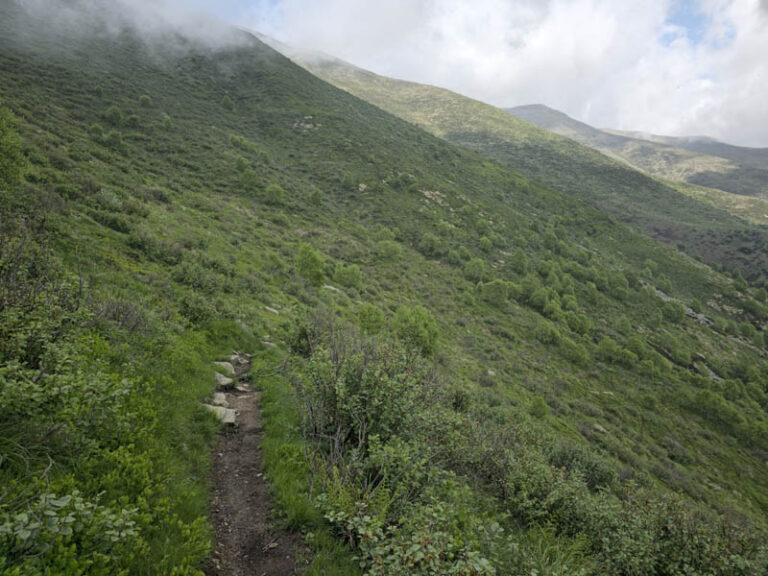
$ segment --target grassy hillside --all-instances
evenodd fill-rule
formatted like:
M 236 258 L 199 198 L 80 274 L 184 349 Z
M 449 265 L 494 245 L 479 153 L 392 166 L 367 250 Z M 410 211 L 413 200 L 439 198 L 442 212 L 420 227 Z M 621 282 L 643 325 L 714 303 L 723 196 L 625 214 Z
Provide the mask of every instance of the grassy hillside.
M 764 150 L 735 147 L 705 139 L 660 137 L 612 130 L 599 130 L 543 105 L 531 105 L 507 109 L 509 113 L 549 131 L 575 140 L 646 173 L 667 182 L 669 186 L 688 196 L 707 202 L 753 224 L 764 226 L 768 223 L 768 158 Z
M 304 532 L 311 551 L 308 574 L 676 574 L 760 574 L 766 558 L 768 382 L 765 341 L 766 295 L 611 220 L 593 207 L 534 182 L 486 158 L 443 141 L 314 77 L 250 36 L 233 32 L 239 43 L 216 49 L 168 33 L 174 44 L 141 41 L 130 29 L 104 36 L 103 27 L 53 28 L 4 3 L 0 9 L 0 525 L 0 571 L 6 574 L 200 574 L 210 549 L 206 475 L 216 424 L 199 405 L 214 387 L 210 364 L 235 348 L 254 352 L 254 383 L 264 392 L 265 460 L 285 525 Z
M 615 131 L 599 130 L 573 119 L 562 113 L 542 105 L 530 105 L 507 109 L 510 114 L 552 132 L 568 137 L 627 163 L 653 176 L 668 180 L 713 188 L 727 193 L 743 195 L 768 202 L 768 151 L 732 146 L 703 138 L 680 138 L 660 137 Z
M 701 153 L 728 159 L 739 165 L 765 170 L 768 163 L 768 148 L 753 148 L 730 145 L 708 137 L 676 137 L 662 136 L 637 132 L 610 130 L 608 132 L 622 136 L 649 141 Z
M 277 46 L 303 66 L 327 81 L 447 140 L 479 152 L 555 189 L 586 201 L 628 225 L 639 228 L 652 237 L 676 245 L 688 253 L 731 270 L 737 268 L 754 282 L 764 282 L 768 269 L 768 232 L 733 216 L 720 207 L 691 198 L 675 189 L 626 166 L 625 162 L 612 159 L 584 145 L 544 130 L 493 107 L 443 89 L 381 77 L 332 58 L 302 54 L 282 46 Z M 672 149 L 675 157 L 686 153 Z M 611 141 L 622 137 L 605 135 Z

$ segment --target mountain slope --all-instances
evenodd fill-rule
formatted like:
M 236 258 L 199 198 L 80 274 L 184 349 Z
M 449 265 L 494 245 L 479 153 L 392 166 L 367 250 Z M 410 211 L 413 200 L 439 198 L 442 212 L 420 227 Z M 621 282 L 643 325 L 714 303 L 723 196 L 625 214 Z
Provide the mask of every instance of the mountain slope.
M 16 3 L 0 5 L 0 216 L 0 486 L 0 570 L 10 574 L 201 574 L 211 546 L 207 479 L 216 421 L 199 405 L 215 388 L 209 363 L 238 350 L 252 352 L 254 383 L 263 392 L 266 475 L 287 527 L 305 532 L 311 574 L 422 573 L 492 574 L 546 572 L 622 575 L 641 563 L 655 573 L 673 573 L 684 565 L 703 573 L 754 574 L 764 565 L 766 509 L 766 295 L 617 223 L 589 205 L 538 184 L 483 156 L 454 146 L 319 80 L 249 35 L 231 31 L 226 43 L 200 43 L 175 30 L 149 42 L 134 29 L 79 24 L 76 32 L 27 16 Z
M 574 141 L 543 130 L 492 107 L 439 88 L 384 78 L 332 58 L 299 52 L 276 44 L 297 62 L 327 81 L 429 131 L 437 136 L 477 151 L 553 188 L 587 201 L 625 223 L 640 228 L 652 237 L 680 246 L 690 254 L 731 269 L 738 268 L 754 282 L 764 278 L 768 270 L 767 231 L 752 226 L 716 207 L 690 198 L 674 189 Z M 610 136 L 604 137 L 612 140 L 620 137 Z
M 630 131 L 604 130 L 609 133 L 666 145 L 695 152 L 698 152 L 730 160 L 739 165 L 765 170 L 768 165 L 768 148 L 751 148 L 732 145 L 721 142 L 711 138 L 703 137 L 670 137 Z
M 506 109 L 509 113 L 547 130 L 573 139 L 657 177 L 668 180 L 715 188 L 728 193 L 749 196 L 768 201 L 768 151 L 737 147 L 702 138 L 676 138 L 649 136 L 632 133 L 599 130 L 573 119 L 562 113 L 542 105 L 532 105 Z

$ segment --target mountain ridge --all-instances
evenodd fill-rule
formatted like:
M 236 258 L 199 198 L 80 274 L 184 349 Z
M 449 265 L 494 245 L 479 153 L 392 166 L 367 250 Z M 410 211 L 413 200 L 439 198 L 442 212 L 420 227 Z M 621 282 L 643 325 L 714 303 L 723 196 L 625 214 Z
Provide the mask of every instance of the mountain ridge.
M 542 105 L 530 105 L 506 109 L 511 115 L 528 120 L 545 129 L 574 139 L 652 175 L 669 180 L 714 188 L 727 193 L 744 195 L 768 200 L 768 149 L 738 147 L 705 137 L 671 137 L 598 129 L 576 120 L 563 113 Z

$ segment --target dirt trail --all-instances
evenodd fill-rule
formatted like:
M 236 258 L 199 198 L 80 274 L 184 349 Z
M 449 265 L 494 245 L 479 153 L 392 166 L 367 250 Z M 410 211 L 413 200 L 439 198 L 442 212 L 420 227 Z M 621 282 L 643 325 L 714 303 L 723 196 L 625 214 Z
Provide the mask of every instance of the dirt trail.
M 302 546 L 300 536 L 273 527 L 270 521 L 273 517 L 268 485 L 264 477 L 261 447 L 262 427 L 258 392 L 241 393 L 233 392 L 225 395 L 231 407 L 238 411 L 237 428 L 223 431 L 219 446 L 214 450 L 212 476 L 213 489 L 211 511 L 215 534 L 215 545 L 206 575 L 211 576 L 278 576 L 291 575 L 297 573 L 295 555 Z

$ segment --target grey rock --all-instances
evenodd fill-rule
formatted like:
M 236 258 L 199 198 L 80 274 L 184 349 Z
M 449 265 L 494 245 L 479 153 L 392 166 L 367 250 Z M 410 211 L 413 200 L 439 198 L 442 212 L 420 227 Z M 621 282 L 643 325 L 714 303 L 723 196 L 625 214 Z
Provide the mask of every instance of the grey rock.
M 229 404 L 224 393 L 220 392 L 213 393 L 212 402 L 213 406 L 220 406 L 225 408 L 229 408 Z
M 235 369 L 233 365 L 229 362 L 214 362 L 214 365 L 222 372 L 228 376 L 235 376 Z
M 234 383 L 234 380 L 225 376 L 218 372 L 216 372 L 214 377 L 218 387 L 223 389 L 227 389 L 232 387 Z
M 233 426 L 236 424 L 236 418 L 237 414 L 235 410 L 228 408 L 206 404 L 203 404 L 203 406 L 214 414 L 220 421 L 222 423 L 226 425 Z

